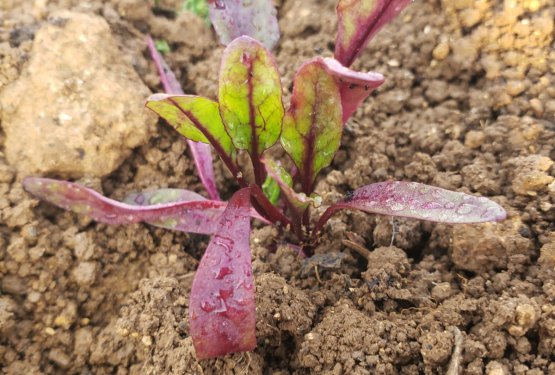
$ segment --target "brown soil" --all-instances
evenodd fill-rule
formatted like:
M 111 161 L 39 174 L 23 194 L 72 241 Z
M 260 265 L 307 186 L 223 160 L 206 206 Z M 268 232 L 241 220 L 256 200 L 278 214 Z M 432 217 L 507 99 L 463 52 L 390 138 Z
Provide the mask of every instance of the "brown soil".
M 346 126 L 342 148 L 316 187 L 328 202 L 361 185 L 392 178 L 416 181 L 491 197 L 508 209 L 509 219 L 503 223 L 453 227 L 409 220 L 394 220 L 349 212 L 333 217 L 316 252 L 325 255 L 305 263 L 292 249 L 281 245 L 276 229 L 258 228 L 251 237 L 256 282 L 258 347 L 254 352 L 231 355 L 221 359 L 197 362 L 187 330 L 187 306 L 192 277 L 208 238 L 137 225 L 112 228 L 38 202 L 23 192 L 17 166 L 4 160 L 5 135 L 0 131 L 0 372 L 8 374 L 399 374 L 555 374 L 555 166 L 555 36 L 554 31 L 555 5 L 549 0 L 511 1 L 428 0 L 415 2 L 391 25 L 385 28 L 361 56 L 355 68 L 382 72 L 388 79 Z M 82 2 L 76 0 L 6 1 L 0 7 L 0 88 L 16 80 L 28 60 L 35 31 L 59 8 L 97 14 L 107 19 L 123 55 L 153 92 L 161 90 L 154 67 L 148 60 L 142 34 L 147 31 L 169 42 L 173 50 L 167 57 L 187 92 L 214 97 L 222 48 L 202 22 L 189 13 L 166 18 L 182 1 L 160 1 L 155 15 L 147 1 L 121 0 Z M 107 179 L 87 178 L 80 181 L 116 199 L 133 190 L 165 186 L 203 191 L 183 141 L 162 122 L 150 142 L 139 148 Z M 290 95 L 293 73 L 307 57 L 332 54 L 335 29 L 334 0 L 283 0 L 279 9 L 282 37 L 276 53 L 286 95 Z M 218 162 L 218 184 L 224 196 L 229 196 L 234 187 Z

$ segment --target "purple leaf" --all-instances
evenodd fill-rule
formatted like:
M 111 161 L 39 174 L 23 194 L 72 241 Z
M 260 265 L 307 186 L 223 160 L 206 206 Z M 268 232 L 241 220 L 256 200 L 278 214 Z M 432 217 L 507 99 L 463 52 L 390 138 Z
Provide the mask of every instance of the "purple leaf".
M 249 36 L 260 41 L 267 49 L 273 49 L 280 37 L 278 24 L 276 16 L 277 13 L 274 7 L 272 0 L 209 0 L 210 9 L 209 9 L 211 21 L 219 37 L 222 44 L 227 45 L 233 40 L 243 35 Z
M 213 159 L 210 148 L 208 144 L 187 140 L 190 149 L 201 180 L 207 191 L 210 198 L 216 200 L 220 200 L 215 181 L 213 165 Z M 156 66 L 163 86 L 166 93 L 180 95 L 184 94 L 180 84 L 171 70 L 163 58 L 156 49 L 152 37 L 148 36 L 147 43 L 152 59 Z
M 484 197 L 473 196 L 464 193 L 451 191 L 414 182 L 388 181 L 368 185 L 357 189 L 344 200 L 329 207 L 324 213 L 316 226 L 314 233 L 316 234 L 334 213 L 342 209 L 355 209 L 367 212 L 392 216 L 412 218 L 444 223 L 474 223 L 505 220 L 506 216 L 505 210 L 498 204 Z
M 392 20 L 412 1 L 410 0 L 340 0 L 337 6 L 338 28 L 335 49 L 335 58 L 342 64 L 347 67 L 351 65 L 362 50 L 372 38 L 381 28 Z
M 211 358 L 237 352 L 253 350 L 256 346 L 255 325 L 256 327 L 254 283 L 249 242 L 250 232 L 250 188 L 244 188 L 235 193 L 231 199 L 197 269 L 190 294 L 189 311 L 190 334 L 198 359 Z
M 332 58 L 324 58 L 325 65 L 329 73 L 335 77 L 339 84 L 343 114 L 343 122 L 346 122 L 352 114 L 364 100 L 368 97 L 370 93 L 384 82 L 384 78 L 382 74 L 374 72 L 368 72 L 366 73 L 354 71 L 342 65 L 336 60 Z
M 105 197 L 90 189 L 75 183 L 35 177 L 28 177 L 23 180 L 25 190 L 35 196 L 54 205 L 70 211 L 88 216 L 97 221 L 108 224 L 126 224 L 142 222 L 152 222 L 156 225 L 188 232 L 204 234 L 212 234 L 215 230 L 222 214 L 227 206 L 226 202 L 205 199 L 192 192 L 182 193 L 177 199 L 191 199 L 197 196 L 201 199 L 193 201 L 186 200 L 142 206 L 138 206 L 119 202 Z M 150 201 L 157 192 L 137 194 L 133 196 L 134 203 Z
M 167 188 L 142 192 L 131 193 L 124 199 L 124 203 L 139 206 L 148 206 L 189 201 L 199 201 L 207 199 L 196 193 L 183 189 L 172 189 Z M 191 232 L 187 229 L 190 227 L 190 219 L 179 214 L 166 216 L 164 221 L 147 221 L 148 224 L 163 228 L 187 232 Z M 211 227 L 206 229 L 207 231 L 214 232 L 226 206 L 224 205 L 221 210 L 214 210 L 214 220 L 210 223 Z M 270 224 L 270 222 L 264 218 L 253 208 L 251 208 L 251 217 L 259 220 L 266 224 Z

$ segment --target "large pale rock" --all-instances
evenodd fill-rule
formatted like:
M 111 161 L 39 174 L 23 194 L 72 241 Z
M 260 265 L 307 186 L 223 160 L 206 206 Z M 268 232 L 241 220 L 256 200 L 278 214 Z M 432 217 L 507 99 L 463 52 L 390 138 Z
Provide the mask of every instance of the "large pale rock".
M 84 175 L 103 177 L 113 171 L 130 153 L 131 149 L 145 143 L 154 129 L 156 118 L 142 106 L 150 92 L 130 65 L 123 57 L 106 21 L 98 16 L 64 11 L 53 15 L 49 24 L 42 26 L 36 34 L 30 59 L 19 79 L 8 86 L 0 94 L 0 114 L 1 124 L 6 135 L 5 150 L 8 161 L 20 171 L 27 174 L 46 174 L 78 178 Z

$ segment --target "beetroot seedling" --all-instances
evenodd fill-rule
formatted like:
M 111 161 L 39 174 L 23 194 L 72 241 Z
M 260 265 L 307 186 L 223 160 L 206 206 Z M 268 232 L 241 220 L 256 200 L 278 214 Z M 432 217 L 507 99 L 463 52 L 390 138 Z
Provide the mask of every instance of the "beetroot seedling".
M 344 123 L 369 93 L 383 82 L 381 74 L 356 72 L 347 67 L 377 30 L 399 13 L 409 1 L 341 1 L 338 6 L 339 24 L 336 59 L 316 57 L 302 65 L 295 75 L 290 105 L 285 109 L 282 99 L 282 88 L 273 56 L 263 44 L 247 36 L 242 36 L 232 41 L 224 52 L 220 69 L 218 100 L 192 95 L 154 94 L 147 101 L 147 107 L 157 113 L 187 139 L 211 145 L 240 187 L 229 203 L 205 199 L 188 190 L 168 189 L 132 194 L 121 204 L 78 185 L 67 182 L 35 178 L 25 178 L 24 185 L 27 191 L 56 205 L 110 224 L 122 224 L 142 221 L 165 228 L 213 235 L 194 280 L 189 303 L 190 332 L 198 359 L 209 358 L 239 351 L 251 350 L 255 347 L 254 288 L 249 246 L 250 216 L 291 231 L 301 252 L 311 256 L 319 234 L 333 214 L 343 209 L 447 223 L 473 223 L 502 220 L 507 216 L 502 207 L 488 199 L 413 182 L 393 181 L 380 182 L 361 187 L 327 208 L 316 223 L 310 223 L 310 209 L 322 205 L 322 198 L 314 192 L 315 181 L 322 170 L 330 165 L 340 145 Z M 276 161 L 266 155 L 266 149 L 280 144 L 289 156 L 288 160 Z M 241 165 L 236 156 L 245 152 L 250 158 L 250 166 Z M 252 178 L 247 178 L 248 170 L 252 171 Z

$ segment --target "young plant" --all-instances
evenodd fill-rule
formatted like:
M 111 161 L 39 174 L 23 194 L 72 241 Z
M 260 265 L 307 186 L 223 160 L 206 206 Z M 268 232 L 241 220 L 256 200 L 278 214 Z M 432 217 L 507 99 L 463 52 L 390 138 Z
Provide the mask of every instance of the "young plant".
M 207 200 L 188 190 L 168 189 L 132 194 L 122 203 L 106 198 L 91 190 L 69 182 L 30 177 L 24 180 L 26 190 L 38 197 L 63 208 L 87 215 L 99 221 L 111 224 L 145 222 L 165 228 L 213 235 L 195 276 L 189 302 L 190 332 L 198 359 L 209 358 L 239 351 L 251 350 L 256 346 L 255 328 L 254 287 L 249 246 L 250 216 L 291 231 L 305 254 L 310 255 L 317 242 L 317 235 L 333 214 L 344 209 L 448 223 L 472 223 L 503 220 L 506 214 L 502 207 L 490 200 L 413 182 L 387 181 L 360 187 L 329 207 L 315 223 L 310 222 L 310 208 L 322 205 L 322 199 L 313 191 L 319 171 L 329 166 L 339 148 L 344 123 L 371 90 L 383 83 L 383 77 L 376 73 L 359 73 L 346 67 L 372 35 L 405 5 L 406 1 L 355 1 L 339 1 L 339 27 L 337 59 L 317 57 L 301 66 L 295 76 L 290 104 L 286 110 L 283 104 L 281 83 L 273 57 L 261 43 L 247 36 L 241 36 L 229 44 L 224 52 L 220 69 L 218 101 L 192 95 L 154 94 L 147 101 L 147 107 L 156 112 L 187 139 L 211 145 L 241 188 L 228 203 L 215 200 Z M 291 161 L 275 161 L 265 151 L 279 143 L 289 156 Z M 251 166 L 239 165 L 237 155 L 242 152 L 249 154 Z M 246 178 L 251 170 L 252 178 Z

